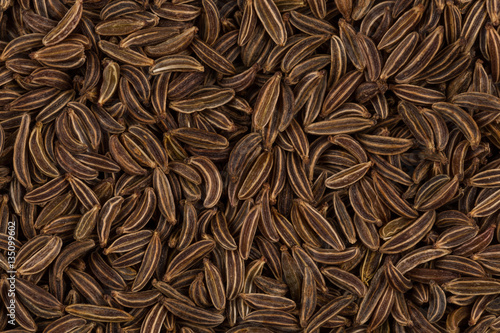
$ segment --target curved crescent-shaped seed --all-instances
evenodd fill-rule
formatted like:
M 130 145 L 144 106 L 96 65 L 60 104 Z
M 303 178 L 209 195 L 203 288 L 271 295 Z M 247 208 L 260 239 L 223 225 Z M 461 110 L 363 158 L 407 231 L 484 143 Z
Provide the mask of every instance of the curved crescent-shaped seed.
M 83 0 L 77 0 L 73 5 L 67 12 L 66 14 L 53 29 L 46 34 L 42 41 L 45 46 L 55 45 L 66 38 L 78 25 L 83 13 Z

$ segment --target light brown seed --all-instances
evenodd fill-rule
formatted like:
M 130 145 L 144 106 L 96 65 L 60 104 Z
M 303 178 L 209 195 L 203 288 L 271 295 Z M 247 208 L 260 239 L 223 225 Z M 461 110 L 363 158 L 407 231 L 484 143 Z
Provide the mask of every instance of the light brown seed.
M 190 56 L 184 55 L 168 55 L 155 60 L 154 64 L 151 64 L 150 71 L 149 69 L 151 75 L 158 75 L 163 73 L 178 72 L 204 72 L 204 67 L 194 58 Z
M 96 33 L 102 36 L 117 36 L 128 35 L 134 32 L 139 30 L 145 26 L 146 22 L 130 18 L 114 18 L 106 21 L 102 21 L 95 26 Z

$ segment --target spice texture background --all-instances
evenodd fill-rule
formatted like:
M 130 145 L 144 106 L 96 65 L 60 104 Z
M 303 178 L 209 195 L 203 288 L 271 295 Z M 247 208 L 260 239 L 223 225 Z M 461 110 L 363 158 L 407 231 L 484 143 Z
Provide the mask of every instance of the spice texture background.
M 143 0 L 0 0 L 0 319 L 0 332 L 87 333 L 228 332 L 233 333 L 500 332 L 500 0 Z

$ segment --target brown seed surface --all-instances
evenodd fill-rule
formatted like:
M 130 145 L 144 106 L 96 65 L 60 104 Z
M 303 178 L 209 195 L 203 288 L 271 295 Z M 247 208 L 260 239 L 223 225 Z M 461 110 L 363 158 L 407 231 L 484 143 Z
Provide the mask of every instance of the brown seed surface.
M 378 0 L 153 0 L 60 1 L 20 0 L 0 2 L 0 300 L 0 331 L 47 332 L 403 332 L 492 332 L 500 330 L 500 232 L 498 217 L 500 210 L 500 0 Z M 16 326 L 5 319 L 12 301 L 16 301 Z M 10 292 L 12 270 L 17 280 L 15 293 Z

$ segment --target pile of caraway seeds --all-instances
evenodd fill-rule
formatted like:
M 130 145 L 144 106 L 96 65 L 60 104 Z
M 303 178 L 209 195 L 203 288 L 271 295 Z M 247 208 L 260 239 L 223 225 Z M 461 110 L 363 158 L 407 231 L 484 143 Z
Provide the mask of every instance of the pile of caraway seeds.
M 0 330 L 7 332 L 80 333 L 273 333 L 449 332 L 500 333 L 500 0 L 0 0 Z

